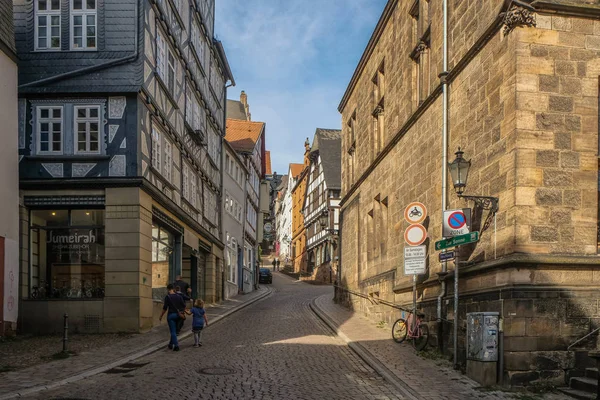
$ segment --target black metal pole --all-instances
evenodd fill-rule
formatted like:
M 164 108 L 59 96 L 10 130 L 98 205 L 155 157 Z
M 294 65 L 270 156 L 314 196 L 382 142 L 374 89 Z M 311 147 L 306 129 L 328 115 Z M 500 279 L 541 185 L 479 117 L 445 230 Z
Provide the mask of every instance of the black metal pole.
M 64 315 L 64 321 L 63 340 L 63 352 L 65 353 L 67 352 L 68 332 L 68 315 L 66 312 Z

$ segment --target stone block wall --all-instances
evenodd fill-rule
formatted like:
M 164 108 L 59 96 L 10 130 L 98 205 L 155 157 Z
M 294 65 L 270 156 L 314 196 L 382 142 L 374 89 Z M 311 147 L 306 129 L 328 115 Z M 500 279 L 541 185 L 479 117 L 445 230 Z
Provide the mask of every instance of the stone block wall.
M 152 293 L 152 266 L 151 262 L 152 230 L 152 201 L 150 197 L 138 188 L 106 188 L 105 236 L 106 240 L 105 251 L 106 257 L 105 274 L 104 326 L 105 331 L 143 331 L 153 327 Z
M 568 345 L 591 330 L 598 315 L 597 295 L 593 294 L 600 284 L 597 258 L 598 190 L 598 84 L 600 73 L 600 20 L 536 13 L 537 27 L 516 27 L 510 32 L 495 23 L 501 4 L 491 0 L 486 8 L 476 2 L 455 1 L 450 9 L 450 66 L 460 68 L 450 83 L 449 162 L 459 145 L 472 164 L 466 194 L 499 197 L 500 208 L 492 225 L 475 245 L 460 247 L 461 273 L 458 321 L 460 329 L 460 359 L 464 357 L 465 313 L 475 311 L 498 311 L 504 316 L 506 333 L 506 381 L 515 386 L 542 379 L 561 381 L 576 364 L 575 355 L 565 352 Z M 435 336 L 436 299 L 441 289 L 436 275 L 442 268 L 432 244 L 441 238 L 442 104 L 434 84 L 431 96 L 419 105 L 414 103 L 415 75 L 410 57 L 408 4 L 398 3 L 342 109 L 343 133 L 342 171 L 343 191 L 341 243 L 341 283 L 349 289 L 409 307 L 412 301 L 411 278 L 403 275 L 403 232 L 407 226 L 402 213 L 408 202 L 419 201 L 428 206 L 428 273 L 419 279 L 417 293 L 419 305 L 432 321 L 430 331 Z M 385 143 L 393 143 L 378 151 L 371 122 L 373 84 L 372 77 L 385 62 Z M 347 294 L 341 299 L 354 309 L 378 320 L 394 321 L 400 312 L 380 309 L 364 299 Z M 430 56 L 433 70 L 441 66 L 441 12 L 433 6 Z M 454 321 L 451 280 L 442 304 L 444 317 Z M 448 181 L 448 208 L 473 207 L 473 203 L 458 199 Z M 351 129 L 347 123 L 356 111 L 356 153 L 349 155 Z M 474 210 L 473 230 L 480 230 L 487 214 Z M 471 47 L 485 30 L 496 26 L 475 51 Z M 451 325 L 444 324 L 445 349 L 451 348 Z
M 537 28 L 524 28 L 514 31 L 517 42 L 517 103 L 516 206 L 510 217 L 515 223 L 515 251 L 530 253 L 596 255 L 597 251 L 598 179 L 598 87 L 600 71 L 600 20 L 537 15 Z

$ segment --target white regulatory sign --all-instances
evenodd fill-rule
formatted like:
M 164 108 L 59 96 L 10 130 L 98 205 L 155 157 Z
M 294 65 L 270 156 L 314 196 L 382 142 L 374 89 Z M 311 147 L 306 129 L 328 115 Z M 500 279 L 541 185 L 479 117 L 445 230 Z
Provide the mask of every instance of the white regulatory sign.
M 426 250 L 427 246 L 423 245 L 422 246 L 406 247 L 404 249 L 404 259 L 425 259 L 426 257 Z
M 269 233 L 272 231 L 272 224 L 270 223 L 266 223 L 264 226 L 264 232 Z
M 417 258 L 413 259 L 404 259 L 404 275 L 420 275 L 426 273 L 426 260 L 423 258 Z
M 465 209 L 447 210 L 443 212 L 443 228 L 442 235 L 444 238 L 448 238 L 465 234 L 470 233 L 471 219 L 471 209 L 467 208 Z

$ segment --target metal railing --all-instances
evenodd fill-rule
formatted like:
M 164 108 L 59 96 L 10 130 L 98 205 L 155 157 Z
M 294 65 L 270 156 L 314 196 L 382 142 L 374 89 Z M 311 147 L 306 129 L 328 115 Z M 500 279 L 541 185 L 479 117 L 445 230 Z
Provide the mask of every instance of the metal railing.
M 577 344 L 581 342 L 600 330 L 600 327 L 595 329 L 586 335 L 574 342 L 572 344 L 567 347 L 567 351 L 570 351 L 571 348 Z
M 378 305 L 382 304 L 390 307 L 396 309 L 406 312 L 411 313 L 413 312 L 413 310 L 400 306 L 394 303 L 357 292 L 348 289 L 344 287 L 337 285 L 333 285 L 337 289 L 368 300 L 372 303 L 370 304 Z M 429 315 L 424 316 L 429 320 L 433 320 L 437 321 L 439 320 L 452 324 L 455 321 L 442 318 L 437 319 L 437 316 L 433 317 Z

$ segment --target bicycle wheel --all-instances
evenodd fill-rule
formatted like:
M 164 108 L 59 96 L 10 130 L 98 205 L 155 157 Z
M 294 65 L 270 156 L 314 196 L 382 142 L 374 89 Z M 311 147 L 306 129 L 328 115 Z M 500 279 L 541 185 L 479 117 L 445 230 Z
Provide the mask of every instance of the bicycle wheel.
M 429 332 L 428 331 L 428 327 L 425 323 L 421 323 L 419 327 L 419 331 L 420 335 L 419 336 L 414 338 L 413 341 L 413 345 L 416 350 L 419 351 L 424 350 L 427 345 Z
M 406 338 L 407 336 L 408 328 L 405 320 L 401 318 L 397 320 L 394 324 L 392 328 L 392 336 L 394 341 L 398 343 L 402 343 Z

